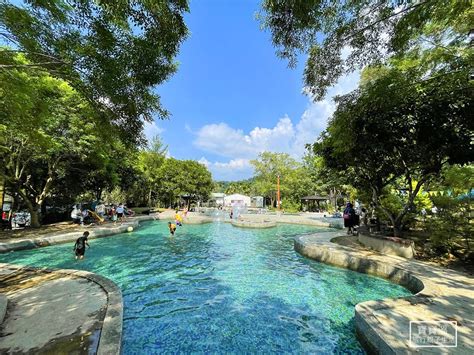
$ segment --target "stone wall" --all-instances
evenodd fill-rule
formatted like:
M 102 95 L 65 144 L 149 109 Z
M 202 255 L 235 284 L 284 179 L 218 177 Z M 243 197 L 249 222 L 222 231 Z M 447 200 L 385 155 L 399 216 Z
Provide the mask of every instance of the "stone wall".
M 358 238 L 359 242 L 368 247 L 372 249 L 380 252 L 384 254 L 395 255 L 410 259 L 414 257 L 414 242 L 405 240 L 392 240 L 388 238 L 384 237 L 377 237 L 364 235 L 360 234 Z

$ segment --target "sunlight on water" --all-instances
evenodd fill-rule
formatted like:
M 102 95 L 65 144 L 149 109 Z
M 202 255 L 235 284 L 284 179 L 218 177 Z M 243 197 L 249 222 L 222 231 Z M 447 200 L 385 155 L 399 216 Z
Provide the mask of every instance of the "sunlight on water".
M 225 223 L 180 226 L 175 237 L 169 238 L 166 222 L 147 223 L 132 233 L 90 241 L 91 246 L 82 262 L 74 261 L 71 243 L 44 248 L 0 255 L 1 262 L 88 270 L 110 278 L 121 287 L 125 306 L 124 315 L 123 354 L 192 352 L 245 353 L 285 352 L 296 353 L 363 353 L 354 335 L 354 305 L 363 301 L 408 295 L 409 291 L 385 280 L 330 266 L 306 259 L 293 251 L 293 239 L 295 235 L 323 230 L 308 226 L 284 225 L 265 230 L 240 229 Z

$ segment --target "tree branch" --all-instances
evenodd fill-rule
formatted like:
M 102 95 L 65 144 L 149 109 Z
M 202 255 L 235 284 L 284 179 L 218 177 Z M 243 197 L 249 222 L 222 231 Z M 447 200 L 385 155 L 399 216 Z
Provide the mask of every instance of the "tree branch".
M 417 4 L 415 4 L 404 9 L 398 12 L 382 18 L 367 25 L 353 33 L 352 33 L 340 40 L 342 41 L 346 41 L 372 27 L 382 22 L 384 22 L 407 11 L 411 10 L 415 8 L 426 4 L 430 2 L 429 1 L 425 1 Z

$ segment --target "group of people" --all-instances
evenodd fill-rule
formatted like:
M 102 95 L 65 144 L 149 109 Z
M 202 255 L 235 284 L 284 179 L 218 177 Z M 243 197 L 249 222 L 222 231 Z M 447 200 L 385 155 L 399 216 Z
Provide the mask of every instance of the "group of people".
M 74 245 L 73 250 L 74 251 L 76 260 L 80 260 L 84 259 L 86 247 L 90 249 L 90 245 L 88 243 L 89 231 L 85 231 L 82 236 L 77 239 Z M 174 223 L 168 222 L 169 231 L 173 237 L 175 233 L 178 226 L 183 226 L 183 216 L 186 217 L 188 211 L 185 209 L 182 216 L 177 209 L 176 211 Z M 113 206 L 109 211 L 109 215 L 118 217 L 114 220 L 116 221 L 119 217 L 122 221 L 124 215 L 123 204 L 121 204 L 117 207 Z M 77 215 L 80 213 L 82 217 L 83 215 L 80 206 L 76 205 L 73 210 L 75 219 L 81 218 Z M 104 217 L 106 216 L 105 210 L 102 212 L 102 207 L 97 208 L 100 204 L 96 206 L 96 211 L 99 216 Z M 71 212 L 71 217 L 73 216 Z
M 118 221 L 124 222 L 125 216 L 129 216 L 133 215 L 133 211 L 129 210 L 122 202 L 118 206 L 114 205 L 108 208 L 107 208 L 103 202 L 99 201 L 97 203 L 93 203 L 90 209 L 86 207 L 82 208 L 79 204 L 73 206 L 73 210 L 71 212 L 71 218 L 73 222 L 81 225 L 85 224 L 89 224 L 94 221 L 98 221 L 100 223 L 104 222 L 107 219 L 115 223 Z

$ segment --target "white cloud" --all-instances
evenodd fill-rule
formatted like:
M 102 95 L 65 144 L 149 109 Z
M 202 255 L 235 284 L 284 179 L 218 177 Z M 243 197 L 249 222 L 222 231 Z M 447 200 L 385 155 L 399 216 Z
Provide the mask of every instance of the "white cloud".
M 158 126 L 155 121 L 149 122 L 145 121 L 144 124 L 144 132 L 146 139 L 150 142 L 155 136 L 160 135 L 164 132 L 164 129 Z
M 330 88 L 324 99 L 318 102 L 310 102 L 307 108 L 302 115 L 300 120 L 296 125 L 296 135 L 292 150 L 293 155 L 300 158 L 304 153 L 306 144 L 315 142 L 315 141 L 323 130 L 327 127 L 328 120 L 332 115 L 336 107 L 333 98 L 339 95 L 345 94 L 356 88 L 360 77 L 360 72 L 357 71 L 346 76 L 340 79 L 337 84 Z
M 296 134 L 293 146 L 292 155 L 300 158 L 304 153 L 306 144 L 313 143 L 324 129 L 326 128 L 328 119 L 332 114 L 334 110 L 334 104 L 327 100 L 310 104 L 303 114 L 296 126 Z
M 286 116 L 279 120 L 274 128 L 266 128 L 256 127 L 246 135 L 242 130 L 232 128 L 226 123 L 211 124 L 203 126 L 197 133 L 194 145 L 201 150 L 229 158 L 253 158 L 261 152 L 266 151 L 286 151 L 290 149 L 292 141 L 295 135 L 294 127 L 290 119 Z
M 302 157 L 305 152 L 305 145 L 314 142 L 327 125 L 328 120 L 332 115 L 335 109 L 334 96 L 344 94 L 356 88 L 360 76 L 360 72 L 354 72 L 340 79 L 337 84 L 330 88 L 324 99 L 318 102 L 309 102 L 307 107 L 298 121 L 294 124 L 287 115 L 279 119 L 274 127 L 256 127 L 247 133 L 240 129 L 231 127 L 225 122 L 216 123 L 203 126 L 195 133 L 196 137 L 193 143 L 195 147 L 206 152 L 230 159 L 226 162 L 210 162 L 204 157 L 199 161 L 209 168 L 216 179 L 228 179 L 232 180 L 251 176 L 252 168 L 249 161 L 256 158 L 258 154 L 265 151 L 284 152 L 289 154 L 298 159 Z
M 209 168 L 211 164 L 212 163 L 205 158 L 206 157 L 200 157 L 202 158 L 198 160 L 199 163 L 203 165 L 207 168 Z
M 251 167 L 250 162 L 248 159 L 233 159 L 228 162 L 217 162 L 213 163 L 213 166 L 218 169 L 224 169 L 243 170 L 247 170 Z
M 254 171 L 248 159 L 232 159 L 227 162 L 211 162 L 204 157 L 203 157 L 197 161 L 202 164 L 212 172 L 214 179 L 221 180 L 231 180 L 247 178 Z

